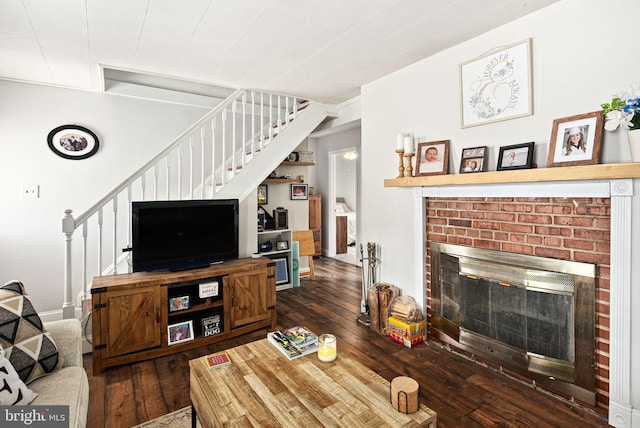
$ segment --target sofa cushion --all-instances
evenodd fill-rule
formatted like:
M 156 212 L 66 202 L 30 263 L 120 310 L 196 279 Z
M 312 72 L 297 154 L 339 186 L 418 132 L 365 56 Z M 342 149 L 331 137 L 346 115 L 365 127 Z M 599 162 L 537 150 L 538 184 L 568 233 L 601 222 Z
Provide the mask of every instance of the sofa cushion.
M 38 396 L 30 405 L 69 405 L 69 428 L 85 427 L 86 425 L 89 401 L 89 390 L 88 379 L 85 371 L 82 367 L 74 366 L 68 366 L 47 376 L 37 379 L 28 385 Z
M 32 402 L 38 395 L 31 390 L 30 390 L 19 377 L 12 365 L 5 357 L 4 349 L 0 345 L 0 405 L 26 405 Z
M 27 384 L 39 377 L 44 376 L 62 367 L 63 361 L 53 340 L 44 328 L 41 320 L 26 293 L 23 284 L 18 281 L 11 281 L 0 287 L 0 344 L 4 347 L 7 358 L 23 381 Z

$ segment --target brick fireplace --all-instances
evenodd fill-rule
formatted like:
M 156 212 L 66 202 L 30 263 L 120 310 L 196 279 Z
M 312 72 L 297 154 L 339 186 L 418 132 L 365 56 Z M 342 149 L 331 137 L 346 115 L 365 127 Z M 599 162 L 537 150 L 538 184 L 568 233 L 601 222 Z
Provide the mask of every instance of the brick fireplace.
M 430 243 L 437 242 L 563 260 L 593 264 L 596 268 L 595 283 L 595 337 L 594 350 L 596 369 L 595 373 L 596 397 L 595 404 L 598 411 L 605 414 L 609 404 L 609 362 L 611 223 L 611 199 L 606 197 L 429 197 L 425 199 L 426 245 L 426 270 L 427 318 L 431 321 L 431 258 Z M 513 375 L 525 381 L 570 399 L 580 401 L 572 396 L 507 369 L 498 363 L 471 353 L 477 360 Z M 438 336 L 434 331 L 429 331 L 430 339 Z M 462 352 L 470 352 L 455 348 Z
M 640 425 L 635 380 L 638 376 L 637 347 L 634 343 L 636 319 L 633 306 L 638 297 L 632 291 L 633 281 L 640 277 L 640 267 L 637 263 L 640 228 L 639 163 L 620 163 L 509 171 L 488 172 L 480 174 L 455 174 L 385 179 L 385 187 L 412 188 L 414 197 L 413 226 L 415 233 L 413 248 L 414 283 L 407 286 L 407 292 L 424 297 L 421 305 L 427 314 L 430 310 L 428 258 L 429 233 L 436 239 L 451 239 L 462 244 L 475 242 L 479 245 L 501 245 L 504 250 L 516 254 L 520 251 L 539 251 L 538 255 L 546 257 L 590 257 L 598 268 L 597 310 L 599 314 L 594 324 L 598 326 L 597 377 L 599 391 L 597 412 L 605 413 L 608 405 L 608 421 L 613 427 L 624 428 Z M 469 216 L 437 217 L 437 210 L 446 208 L 450 202 L 467 203 L 473 201 L 478 204 L 490 204 L 513 200 L 511 211 L 484 210 L 492 213 L 488 219 L 475 219 L 473 209 Z M 592 202 L 609 204 L 609 237 L 588 236 L 592 232 L 602 233 L 603 227 L 589 227 L 571 223 L 601 217 L 597 212 L 580 214 Z M 495 228 L 496 221 L 506 222 L 500 218 L 516 218 L 503 230 Z M 579 247 L 591 240 L 598 245 L 588 252 Z M 579 238 L 561 235 L 574 229 L 584 234 Z M 603 247 L 608 243 L 609 261 L 602 260 Z M 443 206 L 434 205 L 435 214 L 430 218 L 432 211 L 425 208 L 430 201 Z M 548 212 L 526 210 L 547 205 Z M 548 223 L 536 224 L 535 217 L 545 218 Z M 540 233 L 545 229 L 557 231 L 558 235 Z M 568 215 L 561 210 L 570 210 Z M 555 202 L 561 203 L 556 209 Z

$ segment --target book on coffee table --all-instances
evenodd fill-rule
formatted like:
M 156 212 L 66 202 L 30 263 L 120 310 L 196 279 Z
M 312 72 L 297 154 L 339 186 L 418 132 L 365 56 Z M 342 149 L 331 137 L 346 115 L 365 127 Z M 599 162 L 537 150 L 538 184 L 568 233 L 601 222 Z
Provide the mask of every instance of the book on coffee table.
M 205 357 L 205 360 L 209 369 L 215 369 L 231 365 L 232 363 L 231 359 L 227 352 L 217 352 L 219 353 L 212 354 Z
M 269 342 L 285 356 L 289 359 L 294 359 L 308 354 L 317 353 L 318 349 L 317 336 L 315 341 L 308 343 L 303 346 L 301 342 L 298 347 L 294 346 L 288 337 L 281 331 L 276 331 L 267 333 L 267 338 Z

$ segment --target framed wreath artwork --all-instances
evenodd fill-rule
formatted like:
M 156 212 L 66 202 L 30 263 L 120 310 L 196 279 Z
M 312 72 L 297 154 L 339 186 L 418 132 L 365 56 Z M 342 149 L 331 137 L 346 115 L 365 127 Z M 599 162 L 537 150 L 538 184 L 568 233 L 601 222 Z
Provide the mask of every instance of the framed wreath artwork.
M 465 128 L 529 115 L 533 114 L 532 104 L 530 39 L 526 39 L 505 47 L 499 47 L 460 65 L 461 128 Z
M 547 162 L 547 167 L 582 165 L 598 164 L 601 149 L 603 122 L 603 111 L 596 111 L 589 113 L 557 119 L 553 121 L 552 131 Z
M 59 156 L 66 159 L 77 160 L 87 159 L 97 153 L 99 148 L 99 140 L 95 133 L 87 128 L 75 125 L 64 125 L 53 129 L 49 133 L 47 139 L 48 144 L 51 150 Z

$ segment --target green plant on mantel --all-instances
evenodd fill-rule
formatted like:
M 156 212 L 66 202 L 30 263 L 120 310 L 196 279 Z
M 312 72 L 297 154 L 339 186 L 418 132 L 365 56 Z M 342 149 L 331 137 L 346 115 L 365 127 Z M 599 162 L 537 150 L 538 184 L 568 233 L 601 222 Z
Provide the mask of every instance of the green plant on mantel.
M 604 128 L 609 131 L 613 131 L 619 127 L 629 130 L 633 130 L 640 129 L 640 82 L 630 86 L 625 92 L 613 96 L 611 103 L 605 103 L 600 105 L 604 109 L 605 119 L 605 123 Z

